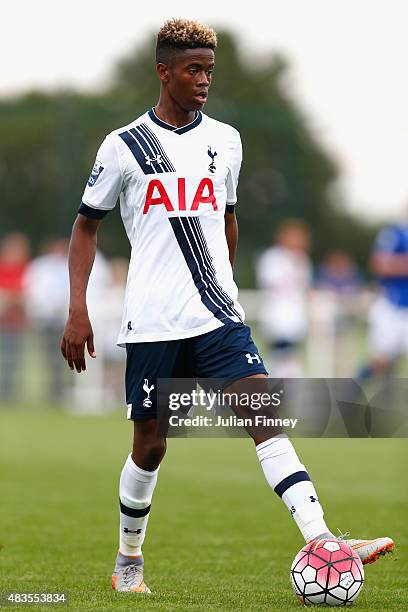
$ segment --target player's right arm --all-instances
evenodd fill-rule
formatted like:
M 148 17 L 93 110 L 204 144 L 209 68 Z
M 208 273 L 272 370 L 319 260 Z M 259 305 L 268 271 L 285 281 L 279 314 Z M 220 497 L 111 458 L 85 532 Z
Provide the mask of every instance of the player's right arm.
M 94 166 L 83 195 L 82 201 L 77 218 L 73 226 L 69 252 L 70 297 L 69 316 L 61 342 L 61 351 L 71 369 L 79 373 L 86 370 L 85 355 L 85 344 L 91 357 L 96 358 L 94 347 L 92 326 L 89 319 L 86 298 L 86 291 L 96 252 L 97 232 L 100 222 L 115 205 L 123 186 L 124 181 L 122 168 L 115 142 L 113 136 L 108 136 L 99 148 Z
M 97 230 L 100 223 L 100 219 L 93 219 L 79 213 L 73 227 L 69 251 L 70 302 L 69 307 L 69 314 L 61 342 L 61 351 L 71 370 L 75 368 L 78 373 L 86 370 L 85 355 L 85 344 L 92 359 L 96 357 L 94 347 L 92 326 L 89 319 L 86 298 L 86 291 L 96 252 L 97 236 Z

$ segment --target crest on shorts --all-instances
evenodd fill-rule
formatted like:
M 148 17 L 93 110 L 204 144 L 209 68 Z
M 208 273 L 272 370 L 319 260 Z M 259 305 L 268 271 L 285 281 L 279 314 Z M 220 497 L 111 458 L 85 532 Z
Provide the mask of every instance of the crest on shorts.
M 143 389 L 147 395 L 147 397 L 143 400 L 142 405 L 145 407 L 149 408 L 151 407 L 153 402 L 150 398 L 150 395 L 151 391 L 156 387 L 153 385 L 149 386 L 149 382 L 148 379 L 144 379 Z

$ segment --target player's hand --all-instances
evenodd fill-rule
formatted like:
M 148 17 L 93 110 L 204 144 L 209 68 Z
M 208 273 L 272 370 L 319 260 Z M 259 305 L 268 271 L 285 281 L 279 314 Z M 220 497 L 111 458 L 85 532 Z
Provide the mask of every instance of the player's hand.
M 95 358 L 96 354 L 94 349 L 93 332 L 91 324 L 86 310 L 82 312 L 70 313 L 63 335 L 61 342 L 61 351 L 71 370 L 75 369 L 79 373 L 86 370 L 85 353 L 85 344 L 91 358 Z

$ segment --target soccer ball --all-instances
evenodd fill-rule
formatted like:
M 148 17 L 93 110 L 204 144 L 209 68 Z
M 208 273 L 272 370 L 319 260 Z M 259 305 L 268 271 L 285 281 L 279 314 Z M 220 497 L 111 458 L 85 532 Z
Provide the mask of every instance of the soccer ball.
M 335 539 L 324 539 L 306 544 L 299 552 L 292 563 L 290 575 L 292 587 L 302 603 L 306 605 L 326 604 L 332 606 L 346 606 L 355 601 L 361 591 L 364 580 L 364 573 L 363 566 L 359 557 L 346 543 Z

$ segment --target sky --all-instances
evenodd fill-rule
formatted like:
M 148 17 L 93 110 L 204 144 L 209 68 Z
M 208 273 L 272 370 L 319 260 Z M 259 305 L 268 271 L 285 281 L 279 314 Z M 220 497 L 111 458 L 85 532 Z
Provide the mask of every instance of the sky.
M 373 221 L 394 219 L 408 211 L 408 81 L 407 76 L 408 38 L 406 31 L 408 4 L 405 0 L 246 0 L 212 0 L 202 3 L 180 0 L 143 3 L 127 0 L 106 1 L 74 0 L 65 3 L 48 0 L 15 0 L 3 6 L 0 34 L 0 96 L 10 95 L 34 88 L 53 88 L 69 86 L 93 91 L 107 83 L 115 61 L 130 51 L 170 17 L 196 18 L 213 27 L 228 28 L 240 37 L 242 54 L 249 57 L 259 57 L 263 54 L 276 51 L 284 53 L 291 62 L 289 90 L 302 109 L 318 138 L 336 160 L 341 170 L 341 179 L 337 188 L 348 210 Z

